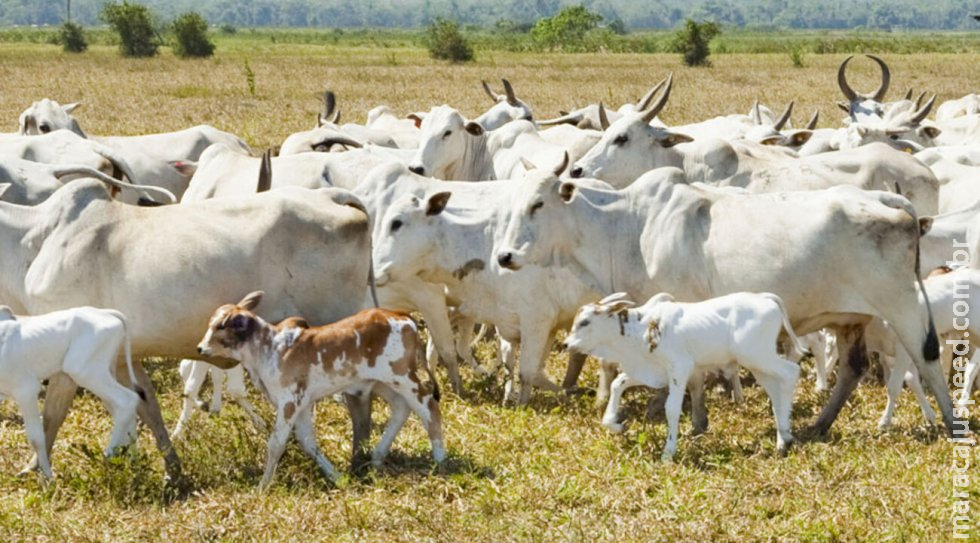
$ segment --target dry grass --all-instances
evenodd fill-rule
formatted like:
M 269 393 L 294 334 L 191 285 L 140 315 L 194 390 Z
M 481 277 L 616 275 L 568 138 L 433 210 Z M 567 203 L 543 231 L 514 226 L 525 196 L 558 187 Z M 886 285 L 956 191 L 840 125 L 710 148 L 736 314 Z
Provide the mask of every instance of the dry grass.
M 434 473 L 421 425 L 413 420 L 402 434 L 386 469 L 333 488 L 295 446 L 288 449 L 271 493 L 256 494 L 265 441 L 234 406 L 218 417 L 199 415 L 179 449 L 195 493 L 188 499 L 166 506 L 161 499 L 162 462 L 145 430 L 136 454 L 106 463 L 98 452 L 108 437 L 109 421 L 104 409 L 89 394 L 78 398 L 52 456 L 58 483 L 44 490 L 33 477 L 13 477 L 30 455 L 14 405 L 0 405 L 0 540 L 65 541 L 411 540 L 432 541 L 548 541 L 937 540 L 948 537 L 951 513 L 951 447 L 925 428 L 910 395 L 904 394 L 893 433 L 879 434 L 873 429 L 886 397 L 879 384 L 862 385 L 826 440 L 801 443 L 786 459 L 775 455 L 773 423 L 767 400 L 757 387 L 747 388 L 747 403 L 737 407 L 717 393 L 709 395 L 711 430 L 701 438 L 683 437 L 675 464 L 655 462 L 666 434 L 661 421 L 645 421 L 642 415 L 645 395 L 632 395 L 627 402 L 633 422 L 623 437 L 602 430 L 591 397 L 566 398 L 537 393 L 529 410 L 499 408 L 500 386 L 469 376 L 466 399 L 450 396 L 442 403 L 451 461 L 444 473 Z M 668 71 L 675 71 L 675 91 L 663 119 L 676 124 L 747 108 L 756 97 L 777 108 L 795 98 L 801 120 L 819 106 L 826 126 L 837 121 L 836 56 L 810 56 L 806 68 L 793 68 L 787 55 L 715 55 L 713 69 L 684 69 L 675 55 L 521 55 L 484 52 L 477 64 L 449 67 L 432 62 L 419 50 L 259 45 L 227 51 L 208 61 L 179 61 L 167 55 L 151 60 L 122 60 L 108 47 L 95 47 L 83 56 L 67 56 L 48 46 L 5 45 L 0 55 L 0 115 L 12 132 L 19 111 L 40 97 L 85 102 L 77 116 L 91 134 L 133 134 L 209 123 L 242 135 L 257 148 L 279 144 L 288 133 L 311 126 L 319 92 L 328 87 L 337 91 L 346 119 L 361 121 L 369 108 L 385 102 L 403 113 L 450 102 L 473 116 L 489 104 L 477 82 L 508 77 L 541 118 L 598 99 L 615 105 L 635 99 Z M 903 95 L 908 86 L 939 92 L 942 99 L 974 91 L 980 68 L 977 56 L 888 56 L 894 74 L 893 95 Z M 317 416 L 321 446 L 336 464 L 347 467 L 349 426 L 342 407 L 324 401 Z M 151 367 L 168 422 L 174 423 L 180 407 L 180 385 L 175 366 L 159 363 Z M 824 400 L 806 381 L 796 397 L 793 425 L 798 432 L 814 418 Z M 856 89 L 871 89 L 878 82 L 870 63 L 858 62 L 851 80 Z M 256 96 L 247 93 L 243 65 L 246 57 L 256 77 Z M 564 355 L 553 354 L 548 369 L 557 378 L 565 363 Z M 974 526 L 979 521 L 978 486 L 972 485 Z M 595 386 L 594 365 L 589 362 L 584 384 Z

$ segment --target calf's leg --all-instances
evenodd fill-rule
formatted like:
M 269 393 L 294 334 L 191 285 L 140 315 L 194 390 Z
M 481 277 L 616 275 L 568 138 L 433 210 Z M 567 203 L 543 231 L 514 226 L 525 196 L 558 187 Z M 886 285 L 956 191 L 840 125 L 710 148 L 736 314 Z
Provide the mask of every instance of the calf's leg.
M 624 425 L 618 419 L 618 413 L 622 397 L 626 390 L 633 387 L 642 385 L 643 383 L 637 380 L 631 378 L 625 373 L 621 373 L 614 379 L 610 389 L 609 399 L 602 420 L 602 424 L 610 431 L 614 433 L 621 433 L 624 429 Z
M 73 402 L 78 387 L 75 383 L 66 373 L 57 373 L 48 379 L 48 383 L 45 393 L 45 398 L 43 406 L 43 427 L 45 435 L 45 447 L 46 455 L 50 457 L 52 446 L 57 434 L 67 415 L 69 409 Z M 36 454 L 20 472 L 22 474 L 38 469 L 38 458 Z
M 374 450 L 372 454 L 372 464 L 379 468 L 387 456 L 393 443 L 401 429 L 407 420 L 411 411 L 407 403 L 402 396 L 383 385 L 376 385 L 376 390 L 390 405 L 391 415 L 381 438 Z
M 333 466 L 318 447 L 313 421 L 313 404 L 311 401 L 309 404 L 301 408 L 295 419 L 294 433 L 301 448 L 308 456 L 314 460 L 325 476 L 333 482 L 339 481 L 339 474 Z
M 53 476 L 49 460 L 49 448 L 46 442 L 45 434 L 37 402 L 40 388 L 38 383 L 25 383 L 20 384 L 14 393 L 13 398 L 17 404 L 23 416 L 27 437 L 35 452 L 38 466 L 45 479 L 50 480 Z
M 192 418 L 196 409 L 200 404 L 199 393 L 208 373 L 208 364 L 184 358 L 180 363 L 179 373 L 183 381 L 183 406 L 176 426 L 172 434 L 173 440 L 181 436 Z

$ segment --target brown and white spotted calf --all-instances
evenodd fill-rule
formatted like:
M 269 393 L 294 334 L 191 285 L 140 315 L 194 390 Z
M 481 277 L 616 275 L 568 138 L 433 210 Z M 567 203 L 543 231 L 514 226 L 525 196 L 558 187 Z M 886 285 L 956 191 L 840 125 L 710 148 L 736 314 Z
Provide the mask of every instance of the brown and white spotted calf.
M 210 319 L 208 330 L 197 348 L 202 355 L 226 357 L 240 361 L 256 385 L 276 407 L 276 422 L 268 443 L 268 455 L 260 488 L 269 485 L 290 434 L 294 430 L 298 443 L 329 478 L 336 481 L 338 473 L 317 447 L 313 423 L 313 404 L 322 398 L 342 392 L 355 395 L 371 394 L 372 390 L 389 401 L 392 414 L 381 440 L 373 452 L 372 460 L 375 465 L 382 463 L 411 409 L 420 417 L 428 432 L 434 459 L 441 463 L 445 457 L 442 435 L 438 388 L 430 373 L 431 385 L 424 385 L 417 375 L 420 343 L 415 322 L 406 315 L 382 309 L 368 309 L 342 320 L 324 326 L 309 327 L 303 319 L 294 317 L 273 325 L 268 323 L 253 312 L 264 294 L 259 290 L 250 294 L 237 304 L 227 304 L 218 308 Z

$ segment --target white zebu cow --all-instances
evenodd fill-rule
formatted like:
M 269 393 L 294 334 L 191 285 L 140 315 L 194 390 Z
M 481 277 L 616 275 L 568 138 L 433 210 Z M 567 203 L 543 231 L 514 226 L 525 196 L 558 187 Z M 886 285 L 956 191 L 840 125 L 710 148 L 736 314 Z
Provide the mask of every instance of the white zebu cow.
M 504 95 L 495 93 L 485 81 L 481 81 L 482 86 L 487 95 L 493 100 L 494 104 L 489 110 L 477 117 L 474 121 L 481 125 L 486 130 L 495 130 L 512 121 L 519 120 L 533 121 L 533 113 L 531 107 L 517 97 L 512 86 L 508 80 L 501 79 L 505 91 Z
M 420 179 L 414 183 L 423 190 L 401 196 L 387 209 L 374 232 L 374 260 L 378 285 L 383 287 L 390 284 L 415 293 L 418 282 L 445 288 L 449 298 L 456 302 L 458 314 L 470 321 L 494 325 L 499 335 L 513 345 L 520 345 L 519 363 L 520 391 L 517 403 L 524 406 L 529 400 L 533 386 L 555 393 L 561 389 L 544 374 L 544 364 L 557 330 L 568 326 L 578 307 L 597 296 L 599 292 L 579 281 L 570 271 L 560 268 L 528 267 L 523 274 L 501 274 L 493 259 L 494 234 L 503 230 L 512 192 L 521 191 L 528 180 L 501 181 L 471 184 L 463 183 L 426 182 Z M 529 180 L 553 174 L 532 170 L 528 175 Z M 410 179 L 402 178 L 400 184 L 412 183 Z
M 655 95 L 666 83 L 672 74 L 655 85 L 635 103 L 625 103 L 616 110 L 606 110 L 601 103 L 593 104 L 568 112 L 562 112 L 560 117 L 536 122 L 539 127 L 544 127 L 564 125 L 569 125 L 586 130 L 604 130 L 602 116 L 608 121 L 613 122 L 619 119 L 623 113 L 646 110 Z M 662 125 L 656 118 L 653 122 Z
M 946 101 L 939 106 L 935 114 L 935 120 L 938 122 L 948 121 L 961 116 L 980 114 L 980 96 L 975 93 L 970 93 L 958 99 Z
M 23 417 L 28 439 L 34 449 L 41 474 L 50 480 L 53 476 L 49 460 L 49 447 L 45 443 L 45 433 L 37 403 L 43 381 L 60 373 L 91 392 L 104 401 L 113 419 L 113 428 L 106 454 L 112 455 L 135 439 L 137 432 L 136 409 L 144 393 L 138 386 L 135 392 L 119 384 L 112 372 L 118 356 L 123 352 L 130 382 L 135 383 L 129 334 L 125 317 L 117 311 L 90 307 L 78 307 L 35 316 L 15 317 L 9 308 L 0 305 L 0 393 L 11 397 L 17 403 Z
M 172 203 L 173 195 L 155 187 L 143 187 L 115 179 L 98 170 L 85 166 L 55 165 L 14 158 L 2 158 L 0 162 L 0 197 L 0 201 L 22 205 L 35 205 L 43 201 L 70 180 L 82 177 L 98 179 L 112 186 L 114 191 L 123 191 L 122 200 L 134 203 L 141 197 L 145 200 L 163 203 Z
M 642 174 L 655 168 L 670 166 L 682 168 L 688 180 L 720 185 L 741 187 L 753 192 L 779 192 L 803 190 L 817 190 L 839 185 L 850 185 L 864 189 L 900 191 L 924 214 L 934 214 L 938 207 L 938 183 L 930 169 L 912 157 L 881 144 L 870 145 L 860 149 L 796 158 L 766 151 L 756 146 L 733 144 L 717 139 L 694 141 L 688 136 L 671 130 L 650 126 L 647 122 L 665 105 L 670 89 L 669 85 L 660 99 L 647 112 L 626 114 L 606 130 L 601 139 L 570 171 L 571 178 L 594 177 L 617 187 L 625 187 Z
M 584 306 L 577 312 L 572 329 L 565 342 L 569 349 L 620 362 L 623 372 L 613 383 L 610 399 L 603 418 L 603 425 L 619 434 L 624 426 L 616 420 L 620 400 L 625 389 L 639 385 L 669 389 L 665 407 L 668 435 L 661 458 L 668 461 L 676 453 L 679 418 L 688 381 L 706 371 L 731 368 L 737 364 L 751 371 L 771 399 L 777 430 L 777 451 L 786 452 L 793 441 L 790 425 L 792 402 L 800 370 L 799 366 L 779 356 L 776 351 L 777 340 L 783 328 L 800 351 L 804 349 L 792 328 L 782 302 L 778 296 L 768 293 L 740 292 L 695 303 L 676 303 L 670 294 L 660 292 L 641 306 L 633 308 L 625 293 L 615 293 L 597 303 Z
M 417 149 L 420 136 L 419 127 L 421 123 L 422 117 L 414 113 L 408 115 L 404 118 L 398 118 L 388 106 L 378 106 L 368 112 L 366 127 L 380 131 L 389 135 L 400 149 Z
M 0 250 L 4 272 L 0 274 L 0 298 L 20 313 L 35 314 L 82 305 L 113 307 L 128 317 L 135 356 L 197 357 L 196 343 L 213 309 L 262 285 L 266 292 L 265 317 L 274 320 L 301 313 L 312 323 L 331 322 L 354 313 L 366 305 L 370 267 L 370 236 L 368 219 L 359 201 L 349 192 L 336 189 L 311 190 L 287 188 L 242 198 L 229 198 L 154 208 L 138 208 L 114 202 L 97 181 L 80 180 L 67 185 L 38 206 L 24 207 L 0 202 Z M 146 372 L 136 363 L 137 384 L 148 392 L 148 400 L 140 408 L 140 416 L 152 430 L 159 448 L 166 453 L 168 474 L 179 476 L 179 460 L 173 450 Z M 74 396 L 75 383 L 57 375 L 50 380 L 44 407 L 47 441 L 49 448 Z M 362 441 L 369 431 L 369 403 L 351 400 L 355 418 L 355 438 Z M 214 360 L 215 364 L 227 366 L 227 361 Z
M 865 351 L 859 348 L 866 323 L 875 315 L 888 320 L 912 355 L 918 369 L 940 404 L 947 430 L 952 430 L 952 405 L 937 360 L 939 348 L 934 326 L 920 315 L 914 283 L 917 279 L 916 254 L 920 227 L 914 209 L 902 196 L 844 186 L 822 191 L 769 194 L 750 194 L 687 183 L 680 169 L 661 169 L 647 174 L 625 189 L 617 191 L 588 188 L 553 178 L 540 180 L 515 199 L 504 240 L 496 251 L 500 266 L 516 270 L 525 265 L 570 265 L 587 282 L 601 285 L 606 292 L 626 291 L 634 298 L 645 298 L 666 290 L 681 300 L 695 301 L 738 291 L 773 292 L 784 300 L 795 329 L 803 334 L 829 326 L 836 329 L 840 351 L 847 354 L 848 362 L 840 366 L 834 391 L 814 427 L 826 433 L 868 365 Z

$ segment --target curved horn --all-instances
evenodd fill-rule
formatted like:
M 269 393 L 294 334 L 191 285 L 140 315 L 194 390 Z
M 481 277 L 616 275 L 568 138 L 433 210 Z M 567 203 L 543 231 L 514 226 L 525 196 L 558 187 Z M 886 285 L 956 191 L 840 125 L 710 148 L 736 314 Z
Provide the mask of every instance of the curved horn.
M 323 100 L 324 102 L 324 112 L 322 116 L 324 120 L 330 120 L 330 122 L 336 122 L 336 119 L 331 119 L 335 115 L 336 105 L 336 96 L 332 91 L 328 90 L 324 92 Z M 339 119 L 339 112 L 338 114 L 337 113 Z
M 651 108 L 644 113 L 643 118 L 645 123 L 649 123 L 653 120 L 666 104 L 670 94 L 672 86 L 672 73 L 668 75 L 663 93 L 661 95 Z
M 909 88 L 909 89 L 905 95 L 904 98 L 904 100 L 911 100 L 912 97 L 914 93 L 913 88 Z
M 505 92 L 507 101 L 510 105 L 514 106 L 518 106 L 518 101 L 514 90 L 508 79 L 501 79 Z
M 648 107 L 650 102 L 658 91 L 662 88 L 665 83 L 666 83 L 667 79 L 665 78 L 649 89 L 646 94 L 637 101 L 636 106 L 636 111 L 643 111 Z
M 602 102 L 598 103 L 598 115 L 600 123 L 601 128 L 603 131 L 607 130 L 610 125 L 606 110 Z
M 312 148 L 324 146 L 328 148 L 333 145 L 337 144 L 357 148 L 363 147 L 362 143 L 348 137 L 347 136 L 336 136 L 330 136 L 313 144 Z
M 499 101 L 499 95 L 498 95 L 492 91 L 488 84 L 485 80 L 481 80 L 482 87 L 486 93 L 495 103 Z
M 819 118 L 819 110 L 815 110 L 815 111 L 809 122 L 807 124 L 805 128 L 809 130 L 813 130 L 816 128 Z
M 876 101 L 881 102 L 884 98 L 887 92 L 890 82 L 890 71 L 886 63 L 880 58 L 874 55 L 866 55 L 867 57 L 872 59 L 880 66 L 882 74 L 881 75 L 881 83 L 877 90 L 871 95 L 871 98 Z
M 261 160 L 257 185 L 256 192 L 259 193 L 267 191 L 271 188 L 272 174 L 271 157 L 272 149 L 267 149 L 263 154 Z
M 784 112 L 778 119 L 774 125 L 774 129 L 777 131 L 780 131 L 789 119 L 793 108 L 796 101 L 791 101 L 787 106 Z
M 753 105 L 750 110 L 750 116 L 754 124 L 758 125 L 762 124 L 761 112 L 759 108 L 759 102 L 757 98 L 753 103 Z
M 911 119 L 912 123 L 918 124 L 927 117 L 933 106 L 936 99 L 936 95 L 934 95 L 929 101 L 914 113 Z
M 857 101 L 858 97 L 857 93 L 851 88 L 846 79 L 846 67 L 854 55 L 847 57 L 840 66 L 838 72 L 838 84 L 842 92 L 849 102 Z
M 581 121 L 582 117 L 578 114 L 566 114 L 556 118 L 538 121 L 535 123 L 539 126 L 551 126 L 563 124 L 569 124 L 576 125 Z
M 921 107 L 921 103 L 927 92 L 923 91 L 922 91 L 917 98 L 915 104 L 915 109 L 917 110 Z
M 90 167 L 74 166 L 56 166 L 51 171 L 52 175 L 60 180 L 63 177 L 70 175 L 82 175 L 94 178 L 115 188 L 129 190 L 134 190 L 140 193 L 152 202 L 157 202 L 152 195 L 162 196 L 166 201 L 165 203 L 177 203 L 177 199 L 175 195 L 169 191 L 160 187 L 137 185 L 123 181 L 118 180 L 100 171 Z
M 563 153 L 563 157 L 562 162 L 552 171 L 556 177 L 561 175 L 565 170 L 569 163 L 569 155 L 567 151 Z

